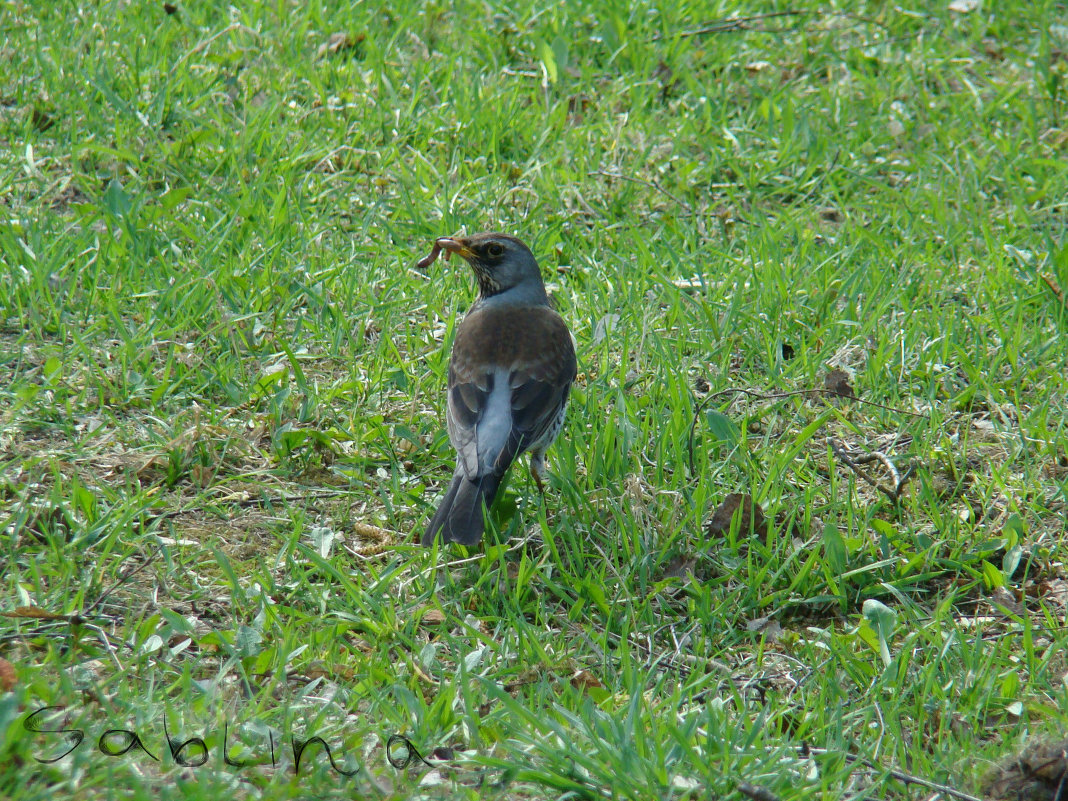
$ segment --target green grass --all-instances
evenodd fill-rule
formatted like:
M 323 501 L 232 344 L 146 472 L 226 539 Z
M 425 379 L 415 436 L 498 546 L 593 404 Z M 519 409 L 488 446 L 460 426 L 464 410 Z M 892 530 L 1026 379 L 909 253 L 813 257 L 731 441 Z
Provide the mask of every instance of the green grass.
M 1065 537 L 1068 417 L 1068 281 L 1068 13 L 1063 3 L 1010 1 L 956 14 L 944 4 L 800 3 L 410 4 L 387 12 L 359 3 L 190 4 L 9 2 L 0 5 L 0 561 L 0 656 L 16 668 L 15 686 L 0 695 L 0 795 L 21 799 L 202 797 L 739 798 L 745 781 L 784 799 L 928 798 L 887 774 L 893 768 L 976 795 L 987 770 L 1033 744 L 1062 737 L 1068 720 Z M 488 229 L 510 231 L 530 243 L 577 342 L 580 365 L 565 432 L 550 453 L 552 488 L 541 500 L 524 470 L 515 470 L 486 542 L 472 553 L 425 551 L 414 544 L 452 470 L 443 412 L 448 345 L 475 283 L 458 262 L 414 270 L 436 235 Z M 883 453 L 912 476 L 896 502 L 852 470 L 836 451 Z M 762 504 L 768 531 L 706 532 L 715 508 L 736 491 Z M 62 737 L 25 731 L 28 714 L 58 704 L 86 740 L 73 754 L 46 766 L 34 758 L 63 752 Z M 153 755 L 105 756 L 96 744 L 107 729 L 135 729 Z M 203 738 L 211 757 L 203 767 L 177 767 L 163 736 Z M 391 766 L 384 751 L 394 732 L 446 767 Z M 295 777 L 291 737 L 327 741 L 346 779 L 313 747 Z M 830 368 L 846 370 L 859 401 L 818 393 Z M 233 757 L 262 763 L 241 768 L 221 762 L 224 723 Z M 732 15 L 753 20 L 730 31 L 709 30 Z M 877 461 L 864 468 L 885 486 L 891 474 Z

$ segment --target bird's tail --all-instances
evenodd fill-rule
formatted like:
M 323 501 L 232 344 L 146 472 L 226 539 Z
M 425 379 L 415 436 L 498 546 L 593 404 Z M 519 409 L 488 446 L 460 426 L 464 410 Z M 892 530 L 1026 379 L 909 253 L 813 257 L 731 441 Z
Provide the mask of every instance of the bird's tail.
M 441 532 L 443 543 L 455 542 L 467 546 L 475 545 L 481 540 L 484 527 L 484 510 L 489 508 L 501 483 L 501 477 L 492 473 L 470 480 L 458 469 L 443 499 L 424 533 L 421 541 L 423 546 L 430 546 L 438 532 Z

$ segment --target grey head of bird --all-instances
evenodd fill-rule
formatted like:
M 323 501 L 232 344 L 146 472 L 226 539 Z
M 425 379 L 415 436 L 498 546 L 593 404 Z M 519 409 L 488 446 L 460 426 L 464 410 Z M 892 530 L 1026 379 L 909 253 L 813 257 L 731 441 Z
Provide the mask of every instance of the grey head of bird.
M 508 299 L 526 303 L 548 303 L 538 263 L 529 248 L 518 238 L 503 233 L 486 232 L 464 237 L 440 237 L 434 243 L 449 255 L 455 253 L 464 259 L 472 269 L 478 283 L 480 301 L 507 294 Z

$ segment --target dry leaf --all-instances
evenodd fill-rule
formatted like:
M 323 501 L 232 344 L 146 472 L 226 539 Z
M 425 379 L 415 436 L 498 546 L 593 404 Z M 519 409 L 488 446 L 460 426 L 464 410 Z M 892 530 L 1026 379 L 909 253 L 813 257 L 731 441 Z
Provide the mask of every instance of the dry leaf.
M 1017 801 L 1051 801 L 1060 797 L 1068 770 L 1068 741 L 1048 743 L 1028 744 L 1020 754 L 1007 760 L 984 781 L 982 795 L 987 798 Z
M 755 536 L 765 537 L 767 533 L 767 528 L 762 509 L 759 504 L 755 504 L 751 496 L 738 493 L 732 493 L 727 496 L 722 503 L 715 511 L 711 520 L 707 525 L 706 531 L 709 536 L 722 537 L 727 535 L 731 527 L 732 520 L 736 512 L 740 509 L 741 518 L 739 528 L 739 534 L 748 534 L 751 530 Z
M 424 671 L 423 671 L 421 667 L 413 661 L 410 663 L 410 667 L 415 677 L 425 684 L 432 686 L 436 686 L 437 682 Z
M 33 126 L 37 131 L 42 132 L 46 131 L 55 124 L 55 120 L 47 113 L 34 106 L 31 113 L 31 121 Z
M 1038 595 L 1042 598 L 1044 602 L 1062 611 L 1068 609 L 1068 581 L 1061 579 L 1053 579 L 1041 582 L 1038 586 Z
M 994 40 L 986 37 L 983 41 L 983 46 L 985 55 L 992 60 L 996 61 L 1000 61 L 1004 60 L 1004 55 L 1000 45 Z
M 306 671 L 305 675 L 312 680 L 320 678 L 332 681 L 340 680 L 345 681 L 352 681 L 355 675 L 352 669 L 343 665 L 338 665 L 328 666 L 321 662 L 313 662 Z
M 568 112 L 569 116 L 576 116 L 580 115 L 588 109 L 592 103 L 585 95 L 571 95 L 568 100 Z
M 664 101 L 672 94 L 677 87 L 679 82 L 674 76 L 674 72 L 668 64 L 661 60 L 658 64 L 653 76 L 661 85 L 660 94 L 660 100 Z
M 1004 587 L 997 587 L 991 595 L 990 600 L 995 607 L 995 611 L 999 612 L 1003 611 L 1013 615 L 1022 616 L 1026 614 L 1026 607 L 1009 590 Z
M 354 36 L 347 33 L 334 33 L 329 37 L 328 41 L 322 44 L 318 50 L 317 57 L 321 58 L 329 54 L 337 54 L 357 50 L 366 38 L 364 34 L 359 34 Z
M 603 685 L 593 674 L 586 670 L 578 670 L 572 676 L 570 680 L 573 687 L 582 690 L 587 690 L 592 688 L 601 689 Z
M 426 610 L 424 614 L 420 617 L 420 622 L 425 625 L 439 625 L 445 622 L 446 618 L 445 614 L 439 609 L 431 608 Z
M 692 573 L 696 560 L 692 557 L 681 555 L 670 560 L 666 565 L 664 569 L 664 578 L 685 578 Z
M 849 376 L 845 371 L 838 369 L 832 369 L 824 376 L 824 386 L 825 390 L 840 397 L 851 398 L 857 398 L 854 390 L 850 383 Z
M 210 485 L 215 475 L 215 470 L 204 465 L 198 464 L 194 464 L 190 471 L 190 475 L 193 485 L 200 488 L 204 488 Z
M 3 617 L 29 619 L 56 620 L 70 620 L 72 616 L 54 613 L 37 607 L 27 606 L 20 606 L 9 612 L 0 613 Z
M 143 461 L 134 471 L 134 472 L 140 482 L 151 483 L 158 479 L 161 475 L 165 475 L 169 464 L 168 458 L 161 454 L 156 454 Z
M 746 625 L 746 630 L 750 632 L 764 634 L 767 641 L 772 642 L 777 640 L 781 637 L 782 631 L 781 625 L 774 619 L 767 616 L 764 616 L 748 621 Z
M 13 690 L 17 682 L 17 675 L 13 664 L 0 656 L 0 691 L 5 692 L 9 692 Z

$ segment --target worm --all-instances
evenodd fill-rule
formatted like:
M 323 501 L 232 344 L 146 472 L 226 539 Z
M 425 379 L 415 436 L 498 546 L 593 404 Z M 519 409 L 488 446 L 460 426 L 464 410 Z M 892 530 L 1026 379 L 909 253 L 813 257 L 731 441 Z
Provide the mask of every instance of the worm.
M 431 251 L 428 255 L 419 260 L 416 264 L 416 268 L 420 270 L 426 270 L 438 257 L 442 248 L 435 242 Z
M 436 260 L 443 249 L 437 240 L 435 242 L 431 251 L 428 255 L 419 260 L 415 265 L 418 270 L 426 270 Z M 449 261 L 452 251 L 446 251 L 444 257 L 445 261 Z

